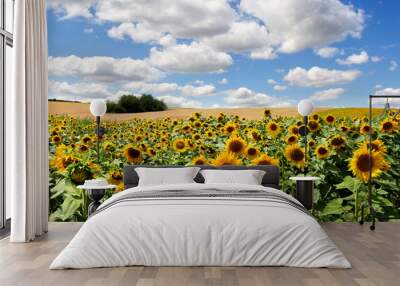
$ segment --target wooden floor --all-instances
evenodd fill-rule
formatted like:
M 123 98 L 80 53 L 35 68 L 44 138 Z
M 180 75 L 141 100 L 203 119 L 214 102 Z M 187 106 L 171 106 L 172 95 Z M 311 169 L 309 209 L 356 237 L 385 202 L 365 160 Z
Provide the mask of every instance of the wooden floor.
M 7 238 L 0 241 L 0 286 L 30 285 L 82 286 L 93 285 L 133 285 L 142 286 L 165 285 L 169 286 L 190 285 L 224 285 L 228 286 L 243 285 L 247 286 L 276 285 L 368 285 L 400 285 L 400 223 L 379 223 L 375 232 L 369 231 L 368 226 L 361 226 L 351 223 L 334 224 L 336 223 L 323 224 L 324 228 L 350 261 L 354 267 L 348 270 L 336 269 L 312 269 L 277 267 L 134 267 L 79 270 L 48 270 L 48 266 L 81 226 L 79 223 L 51 223 L 49 233 L 41 239 L 29 244 L 10 244 Z

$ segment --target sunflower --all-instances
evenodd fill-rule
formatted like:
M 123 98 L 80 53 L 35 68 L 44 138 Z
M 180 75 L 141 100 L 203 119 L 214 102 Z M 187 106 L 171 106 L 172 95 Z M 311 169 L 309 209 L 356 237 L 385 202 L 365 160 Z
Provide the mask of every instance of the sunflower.
M 242 164 L 241 160 L 237 158 L 237 157 L 234 153 L 228 152 L 227 153 L 226 151 L 221 153 L 213 160 L 212 164 L 215 166 L 232 165 L 240 165 Z
M 135 147 L 130 144 L 127 144 L 123 149 L 123 153 L 125 157 L 128 162 L 136 164 L 141 162 L 143 160 L 142 156 L 142 152 L 140 149 L 140 148 Z
M 182 153 L 188 150 L 189 146 L 187 144 L 187 140 L 180 138 L 176 139 L 175 139 L 173 143 L 173 147 L 175 150 L 176 151 Z
M 397 122 L 393 120 L 389 119 L 385 119 L 385 120 L 381 122 L 380 127 L 381 132 L 386 133 L 393 133 L 397 128 Z
M 86 135 L 82 138 L 82 142 L 87 145 L 88 143 L 89 145 L 92 141 L 91 137 L 87 135 Z
M 261 136 L 258 130 L 253 128 L 249 129 L 248 128 L 247 136 L 251 139 L 255 141 L 259 141 L 261 138 Z
M 329 124 L 333 124 L 335 121 L 335 117 L 332 115 L 327 115 L 325 118 L 325 122 Z
M 360 128 L 360 133 L 364 135 L 368 135 L 373 133 L 373 129 L 367 124 L 363 124 Z
M 237 124 L 233 122 L 229 122 L 225 124 L 224 128 L 224 132 L 227 134 L 231 134 L 237 130 Z
M 268 154 L 262 154 L 259 156 L 251 162 L 254 165 L 272 165 L 277 166 L 279 165 L 279 161 L 276 159 L 267 155 Z
M 370 177 L 375 178 L 380 176 L 382 172 L 387 171 L 390 167 L 386 161 L 383 154 L 372 150 L 370 155 L 368 149 L 363 147 L 356 150 L 353 154 L 353 156 L 349 162 L 349 170 L 352 171 L 353 175 L 365 183 L 368 182 L 370 171 L 372 176 Z
M 84 152 L 88 151 L 89 147 L 88 146 L 84 144 L 80 144 L 78 147 L 78 149 L 80 152 Z
M 52 142 L 56 144 L 60 144 L 62 140 L 61 138 L 62 137 L 58 135 L 54 135 L 53 137 L 52 135 Z
M 329 143 L 333 148 L 338 149 L 344 147 L 345 147 L 346 143 L 346 139 L 343 137 L 339 135 L 337 135 L 330 138 Z
M 286 143 L 290 145 L 290 144 L 294 144 L 298 142 L 298 136 L 294 135 L 289 135 L 291 136 L 286 137 L 285 142 L 286 140 Z
M 120 184 L 122 182 L 123 176 L 122 172 L 118 170 L 114 170 L 109 173 L 107 179 L 108 183 L 116 185 Z
M 319 121 L 311 120 L 308 123 L 308 129 L 312 132 L 317 132 L 320 128 L 320 126 L 318 122 Z
M 151 157 L 154 157 L 156 154 L 156 150 L 153 148 L 148 148 L 146 153 Z
M 330 153 L 330 152 L 327 146 L 325 145 L 319 145 L 315 150 L 315 155 L 316 153 L 317 158 L 321 159 L 325 159 L 329 157 Z
M 110 142 L 105 142 L 103 146 L 103 149 L 107 152 L 114 152 L 116 149 L 114 144 Z
M 271 112 L 272 111 L 268 109 L 264 109 L 264 113 L 263 111 L 265 117 L 270 118 L 272 114 Z
M 292 126 L 289 126 L 288 130 L 290 134 L 291 133 L 293 135 L 297 135 L 299 134 L 299 130 L 298 126 L 294 125 L 290 125 Z
M 86 180 L 92 179 L 93 175 L 88 169 L 87 167 L 83 166 L 73 166 L 75 167 L 71 169 L 69 175 L 71 180 L 74 184 L 79 185 L 83 184 Z
M 316 147 L 316 141 L 312 139 L 308 141 L 308 146 L 313 149 Z
M 236 136 L 232 136 L 227 140 L 226 144 L 226 148 L 227 152 L 230 152 L 235 154 L 239 154 L 243 153 L 246 147 L 246 143 L 243 139 L 238 136 L 234 135 Z
M 55 156 L 55 158 L 51 161 L 52 165 L 56 167 L 59 171 L 63 171 L 71 164 L 72 164 L 76 163 L 80 161 L 77 157 L 71 155 L 67 155 L 62 154 Z
M 340 128 L 341 131 L 344 132 L 349 132 L 350 130 L 350 128 L 349 127 L 345 125 L 341 125 Z
M 286 147 L 284 153 L 287 160 L 292 164 L 298 168 L 301 168 L 305 166 L 305 153 L 304 149 L 297 145 L 298 144 L 294 144 Z
M 386 153 L 387 149 L 382 140 L 377 139 L 373 141 L 372 141 L 370 145 L 369 141 L 362 142 L 360 145 L 360 148 L 368 148 L 370 146 L 372 147 L 372 151 L 373 150 L 380 153 Z
M 199 133 L 194 134 L 192 135 L 192 139 L 195 141 L 199 141 L 202 137 Z
M 317 114 L 313 114 L 312 116 L 311 114 L 311 119 L 315 121 L 318 121 L 319 119 L 319 115 Z
M 208 131 L 207 129 L 205 133 L 206 137 L 211 138 L 213 137 L 213 133 L 212 130 L 208 129 Z
M 278 136 L 281 130 L 281 129 L 280 125 L 273 121 L 272 121 L 268 123 L 266 127 L 266 131 L 274 138 Z
M 258 148 L 253 146 L 248 146 L 245 150 L 245 152 L 244 152 L 247 158 L 248 157 L 249 159 L 253 159 L 257 157 L 260 152 Z
M 194 157 L 192 160 L 192 164 L 195 165 L 208 165 L 208 161 L 204 156 L 200 155 L 201 156 Z

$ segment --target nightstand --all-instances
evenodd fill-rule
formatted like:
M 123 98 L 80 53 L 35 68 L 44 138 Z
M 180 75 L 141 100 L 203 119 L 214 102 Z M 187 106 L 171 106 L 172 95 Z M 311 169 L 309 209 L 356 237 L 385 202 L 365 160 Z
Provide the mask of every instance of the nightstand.
M 296 199 L 302 203 L 306 209 L 310 210 L 312 208 L 313 204 L 313 196 L 314 182 L 320 180 L 320 178 L 318 177 L 306 176 L 298 176 L 296 177 L 291 177 L 288 179 L 295 181 L 296 181 Z
M 80 185 L 76 187 L 80 189 L 86 190 L 86 191 L 91 202 L 90 203 L 88 207 L 88 216 L 89 216 L 94 212 L 95 212 L 100 205 L 101 205 L 100 200 L 104 197 L 106 190 L 111 189 L 115 189 L 116 187 L 115 185 L 97 186 Z

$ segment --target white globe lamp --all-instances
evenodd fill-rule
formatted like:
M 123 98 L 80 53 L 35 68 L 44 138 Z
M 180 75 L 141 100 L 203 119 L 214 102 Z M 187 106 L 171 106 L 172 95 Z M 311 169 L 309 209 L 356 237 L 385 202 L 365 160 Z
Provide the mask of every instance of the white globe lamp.
M 302 99 L 298 104 L 298 110 L 299 114 L 303 116 L 303 117 L 306 116 L 310 115 L 313 111 L 315 107 L 312 101 L 308 99 Z
M 102 135 L 103 132 L 100 127 L 100 117 L 105 115 L 105 114 L 107 110 L 107 106 L 105 101 L 100 99 L 96 99 L 91 102 L 90 107 L 90 113 L 96 117 L 96 132 L 97 140 L 96 144 L 97 150 L 97 160 L 100 165 L 100 153 L 99 148 L 100 140 L 99 136 Z
M 104 116 L 105 112 L 106 114 L 107 107 L 106 103 L 104 100 L 96 99 L 98 100 L 93 100 L 90 105 L 90 110 L 91 114 L 97 117 Z

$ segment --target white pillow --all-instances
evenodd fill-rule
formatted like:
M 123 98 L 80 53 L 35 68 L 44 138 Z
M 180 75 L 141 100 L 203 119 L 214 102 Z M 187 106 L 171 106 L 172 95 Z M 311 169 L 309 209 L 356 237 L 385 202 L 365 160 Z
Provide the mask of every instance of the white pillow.
M 225 183 L 242 184 L 257 185 L 261 185 L 264 176 L 266 172 L 261 170 L 216 170 L 210 169 L 208 170 L 203 170 L 199 173 L 201 173 L 205 180 L 205 184 L 218 183 Z
M 139 179 L 138 186 L 158 185 L 175 184 L 195 183 L 194 179 L 199 172 L 200 168 L 196 167 L 172 168 L 154 168 L 138 167 L 134 169 L 138 175 Z

